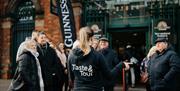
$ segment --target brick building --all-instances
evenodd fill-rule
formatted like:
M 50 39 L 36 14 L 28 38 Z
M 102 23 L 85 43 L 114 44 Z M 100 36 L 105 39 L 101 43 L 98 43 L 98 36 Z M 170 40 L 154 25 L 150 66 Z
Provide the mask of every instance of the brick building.
M 178 54 L 180 53 L 180 22 L 180 0 L 71 0 L 74 12 L 74 18 L 75 22 L 76 32 L 77 34 L 79 27 L 88 25 L 90 26 L 96 24 L 99 28 L 96 29 L 103 30 L 96 33 L 99 36 L 106 35 L 110 41 L 110 46 L 117 51 L 119 47 L 124 47 L 129 44 L 133 46 L 134 49 L 136 49 L 140 61 L 148 51 L 150 47 L 154 45 L 154 41 L 159 37 L 166 37 L 169 41 L 174 47 Z M 16 66 L 15 57 L 17 49 L 19 45 L 26 37 L 31 35 L 32 30 L 44 30 L 48 37 L 53 43 L 57 45 L 58 43 L 63 41 L 58 17 L 50 12 L 50 6 L 51 0 L 0 0 L 0 62 L 0 72 L 1 78 L 9 78 L 14 71 Z M 23 22 L 17 22 L 18 19 Z
M 55 15 L 50 12 L 50 0 L 1 0 L 0 3 L 0 32 L 1 30 L 0 37 L 0 78 L 6 79 L 11 77 L 11 74 L 14 69 L 16 64 L 14 59 L 16 54 L 17 49 L 19 45 L 25 38 L 26 37 L 31 35 L 32 30 L 38 30 L 36 31 L 44 30 L 48 37 L 53 43 L 57 45 L 58 43 L 63 41 L 62 38 L 62 34 L 60 30 L 60 27 L 59 18 Z M 72 0 L 72 5 L 74 12 L 75 26 L 77 31 L 80 27 L 81 17 L 81 3 L 78 2 L 78 0 Z M 17 19 L 20 19 L 24 22 L 18 22 Z M 34 19 L 31 18 L 33 17 Z

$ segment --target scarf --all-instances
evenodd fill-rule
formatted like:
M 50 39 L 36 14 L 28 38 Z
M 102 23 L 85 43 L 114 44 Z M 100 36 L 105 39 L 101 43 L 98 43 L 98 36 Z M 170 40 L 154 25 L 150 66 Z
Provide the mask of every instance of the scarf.
M 37 70 L 38 68 L 38 74 L 40 87 L 40 91 L 44 91 L 44 84 L 42 76 L 42 72 L 39 60 L 38 59 L 39 53 L 37 52 L 35 52 L 31 54 L 35 55 L 34 56 L 36 60 Z

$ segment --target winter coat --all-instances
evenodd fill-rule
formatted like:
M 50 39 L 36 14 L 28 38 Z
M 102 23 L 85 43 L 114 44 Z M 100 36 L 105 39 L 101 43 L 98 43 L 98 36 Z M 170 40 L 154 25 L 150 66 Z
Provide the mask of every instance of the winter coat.
M 180 60 L 176 53 L 169 47 L 168 49 L 164 50 L 164 52 L 162 53 L 157 53 L 150 59 L 148 67 L 149 78 L 150 82 L 151 90 L 154 91 L 180 91 Z
M 96 51 L 92 48 L 91 49 L 90 53 L 86 55 L 85 56 L 83 52 L 80 48 L 77 48 L 73 49 L 69 56 L 68 61 L 69 79 L 72 81 L 74 81 L 74 91 L 102 91 L 103 84 L 103 80 L 102 77 L 107 77 L 105 78 L 111 80 L 111 78 L 115 77 L 121 71 L 122 67 L 122 63 L 120 63 L 117 65 L 111 70 L 110 70 L 105 61 L 104 56 L 100 53 Z
M 109 68 L 112 69 L 120 62 L 118 58 L 117 53 L 113 50 L 109 48 L 105 48 L 107 49 L 103 49 L 99 50 L 100 54 L 101 52 L 105 58 L 105 62 L 106 61 Z M 117 80 L 116 77 L 114 78 L 110 81 L 105 78 L 105 83 L 104 81 L 105 85 L 114 85 L 116 80 Z
M 40 79 L 38 75 L 41 75 L 42 78 L 42 74 L 38 74 L 38 67 L 40 67 L 40 65 L 37 65 L 36 58 L 37 56 L 34 55 L 38 55 L 38 54 L 34 52 L 34 53 L 23 47 L 21 47 L 21 49 L 22 51 L 18 53 L 18 57 L 17 61 L 18 65 L 14 76 L 11 83 L 8 91 L 41 91 L 40 88 Z M 43 84 L 43 80 L 41 80 L 42 85 Z
M 64 69 L 54 49 L 49 46 L 49 44 L 48 44 L 44 46 L 42 46 L 38 45 L 37 50 L 39 54 L 38 59 L 39 59 L 42 70 L 42 73 L 45 86 L 45 91 L 61 91 L 60 87 L 58 86 L 62 86 L 64 78 Z

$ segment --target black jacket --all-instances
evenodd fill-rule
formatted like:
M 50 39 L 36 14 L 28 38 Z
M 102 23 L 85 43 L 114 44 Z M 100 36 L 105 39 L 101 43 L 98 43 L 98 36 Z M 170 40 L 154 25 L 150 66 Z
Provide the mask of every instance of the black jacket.
M 59 86 L 61 86 L 63 82 L 64 78 L 64 68 L 61 63 L 60 60 L 57 55 L 54 49 L 49 46 L 49 44 L 48 44 L 44 46 L 43 47 L 39 45 L 38 44 L 37 50 L 39 54 L 38 59 L 39 59 L 42 70 L 42 74 L 45 86 L 45 91 L 57 91 L 61 91 L 57 89 L 59 89 Z
M 98 51 L 103 54 L 104 57 L 106 62 L 107 62 L 107 64 L 111 71 L 119 62 L 120 62 L 118 58 L 117 53 L 113 50 L 109 48 L 105 48 L 107 49 L 102 49 Z M 115 76 L 113 79 L 109 81 L 110 80 L 105 79 L 105 83 L 104 81 L 105 85 L 114 85 L 116 80 L 117 80 Z
M 29 52 L 27 51 L 28 52 L 24 52 L 20 55 L 18 61 L 17 59 L 18 64 L 15 75 L 14 76 L 12 80 L 12 82 L 10 86 L 9 91 L 40 91 L 40 88 L 38 75 L 36 61 L 35 57 Z
M 155 54 L 151 59 L 149 62 L 148 70 L 149 72 L 149 77 L 151 89 L 153 91 L 180 91 L 180 60 L 176 53 L 169 47 L 166 51 L 165 49 L 164 52 L 160 54 L 160 53 Z
M 102 77 L 107 77 L 105 78 L 111 80 L 111 78 L 115 76 L 119 73 L 122 68 L 122 63 L 119 63 L 114 69 L 110 70 L 106 63 L 104 58 L 103 55 L 97 52 L 92 48 L 90 53 L 84 56 L 83 54 L 85 54 L 80 50 L 82 49 L 76 48 L 77 49 L 73 49 L 69 56 L 68 61 L 68 67 L 70 80 L 74 80 L 74 91 L 102 91 L 103 84 L 103 80 Z
M 117 53 L 113 50 L 109 48 L 104 49 L 98 51 L 101 53 L 102 53 L 105 58 L 105 59 L 107 62 L 109 68 L 112 69 L 120 62 L 118 58 Z

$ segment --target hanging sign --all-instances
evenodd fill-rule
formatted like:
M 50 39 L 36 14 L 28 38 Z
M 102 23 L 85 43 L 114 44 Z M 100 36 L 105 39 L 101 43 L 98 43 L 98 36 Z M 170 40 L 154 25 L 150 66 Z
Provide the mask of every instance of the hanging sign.
M 70 0 L 51 0 L 51 12 L 54 14 L 59 16 L 59 20 L 61 28 L 61 30 L 63 37 L 64 43 L 66 48 L 72 48 L 73 44 L 73 43 L 76 39 L 76 34 L 75 25 L 73 11 L 72 7 L 71 2 Z

